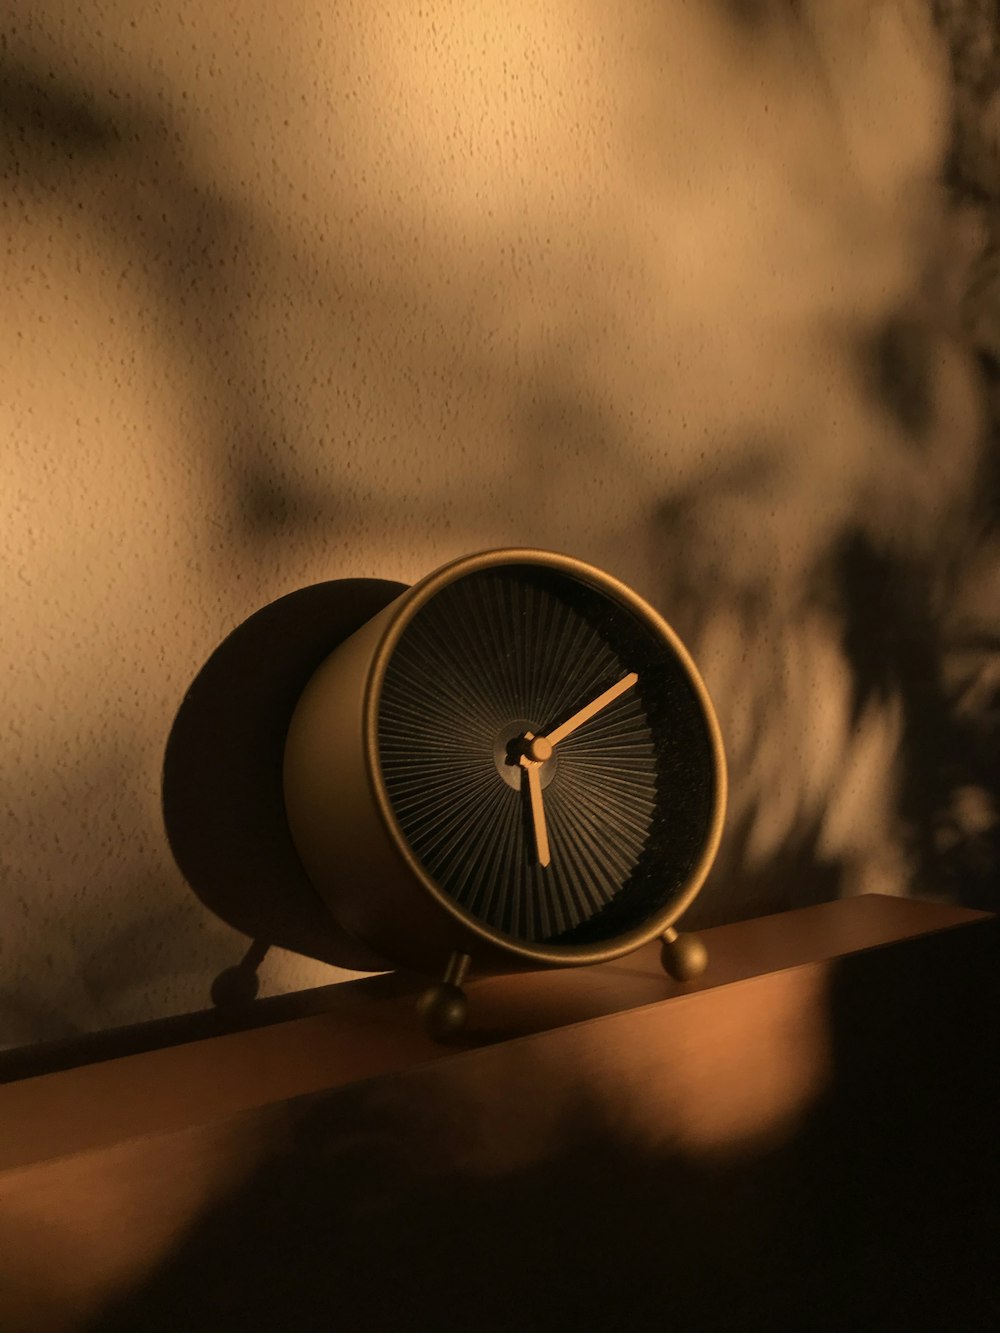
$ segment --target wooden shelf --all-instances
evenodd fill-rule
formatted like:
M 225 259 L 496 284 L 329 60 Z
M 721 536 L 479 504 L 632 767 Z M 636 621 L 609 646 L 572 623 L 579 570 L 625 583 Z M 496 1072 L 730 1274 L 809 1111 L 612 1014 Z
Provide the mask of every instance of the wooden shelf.
M 280 1020 L 200 1040 L 177 1041 L 184 1023 L 170 1025 L 171 1045 L 0 1085 L 0 1169 L 109 1144 L 138 1135 L 166 1132 L 297 1096 L 334 1088 L 449 1057 L 457 1048 L 431 1042 L 421 1030 L 413 1005 L 426 980 L 388 975 L 333 986 L 255 1008 L 280 1015 Z M 983 914 L 951 906 L 872 894 L 715 928 L 703 933 L 711 960 L 704 976 L 683 986 L 663 975 L 657 944 L 601 966 L 484 978 L 470 982 L 471 1020 L 464 1047 L 480 1047 L 726 985 L 747 978 L 836 957 L 982 918 Z M 81 1058 L 88 1057 L 92 1043 L 87 1038 L 76 1044 Z M 60 1059 L 72 1059 L 72 1049 L 60 1048 Z M 188 1020 L 197 1032 L 201 1015 Z M 293 1017 L 296 1002 L 306 1013 Z
M 483 979 L 470 986 L 472 1029 L 462 1050 L 433 1045 L 420 1031 L 413 1012 L 416 978 L 376 977 L 303 996 L 303 1013 L 280 1021 L 12 1081 L 0 1088 L 0 1322 L 6 1333 L 69 1333 L 141 1286 L 113 1328 L 327 1328 L 330 1272 L 360 1300 L 353 1272 L 375 1262 L 375 1249 L 355 1254 L 350 1274 L 327 1246 L 346 1241 L 330 1217 L 348 1217 L 366 1236 L 379 1215 L 390 1251 L 403 1217 L 430 1272 L 444 1263 L 438 1231 L 462 1249 L 447 1191 L 470 1192 L 488 1213 L 517 1181 L 529 1233 L 534 1209 L 575 1226 L 586 1207 L 559 1174 L 571 1158 L 613 1213 L 617 1172 L 625 1195 L 651 1204 L 636 1179 L 693 1181 L 682 1226 L 740 1258 L 739 1278 L 760 1302 L 767 1268 L 752 1237 L 773 1230 L 788 1246 L 791 1221 L 779 1195 L 798 1200 L 797 1170 L 835 1190 L 863 1164 L 872 1189 L 903 1190 L 897 1149 L 922 1155 L 923 1187 L 945 1188 L 928 1147 L 936 1117 L 942 1134 L 957 1133 L 948 1092 L 978 1106 L 987 1095 L 985 1050 L 996 1024 L 996 922 L 984 913 L 872 895 L 705 931 L 712 964 L 697 984 L 682 988 L 663 977 L 654 948 L 600 967 Z M 246 1306 L 244 1286 L 256 1290 L 250 1269 L 275 1266 L 308 1290 L 307 1310 L 280 1323 L 248 1322 L 247 1308 L 280 1313 L 261 1292 Z M 239 1319 L 184 1307 L 193 1270 L 201 1283 L 237 1283 Z M 718 1301 L 697 1327 L 757 1327 L 743 1310 L 732 1325 L 711 1282 L 701 1297 Z M 349 1302 L 342 1312 L 348 1328 L 385 1328 L 385 1293 L 369 1291 L 375 1322 L 362 1322 Z M 443 1307 L 398 1327 L 458 1328 Z M 983 1135 L 973 1106 L 958 1150 L 961 1159 Z M 413 1265 L 397 1254 L 400 1288 L 418 1281 Z M 677 1200 L 663 1200 L 664 1225 L 678 1231 Z M 454 1203 L 472 1231 L 481 1223 L 465 1202 Z M 705 1207 L 703 1190 L 722 1189 L 717 1210 Z M 548 1196 L 554 1180 L 565 1193 L 563 1213 Z M 782 1180 L 753 1174 L 766 1161 Z M 524 1238 L 511 1237 L 512 1253 L 523 1259 Z M 582 1287 L 593 1277 L 580 1250 Z M 866 1131 L 880 1144 L 874 1159 Z

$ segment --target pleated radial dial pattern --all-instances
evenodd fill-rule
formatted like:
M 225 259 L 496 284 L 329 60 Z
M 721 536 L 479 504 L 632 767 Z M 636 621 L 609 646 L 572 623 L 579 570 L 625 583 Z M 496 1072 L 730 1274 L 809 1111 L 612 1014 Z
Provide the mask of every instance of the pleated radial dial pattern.
M 570 954 L 641 932 L 645 923 L 683 908 L 699 887 L 717 841 L 724 791 L 721 747 L 710 703 L 689 657 L 664 622 L 627 589 L 583 565 L 515 559 L 460 573 L 419 604 L 394 642 L 375 695 L 376 775 L 391 822 L 423 873 L 467 916 L 501 939 Z

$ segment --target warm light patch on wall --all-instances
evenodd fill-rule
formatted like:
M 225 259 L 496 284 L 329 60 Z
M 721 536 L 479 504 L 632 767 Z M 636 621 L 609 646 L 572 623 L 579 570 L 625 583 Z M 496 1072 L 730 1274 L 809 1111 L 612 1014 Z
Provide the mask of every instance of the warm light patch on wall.
M 0 494 L 6 778 L 0 798 L 0 844 L 17 908 L 3 918 L 10 995 L 0 998 L 0 1045 L 198 1009 L 247 944 L 203 910 L 170 857 L 157 804 L 162 750 L 184 692 L 214 648 L 258 607 L 310 582 L 362 576 L 409 580 L 463 552 L 520 543 L 565 551 L 611 571 L 654 603 L 680 631 L 703 670 L 733 752 L 730 830 L 720 869 L 699 905 L 715 917 L 787 905 L 792 890 L 772 872 L 774 854 L 799 839 L 840 878 L 801 892 L 909 891 L 913 874 L 899 812 L 909 718 L 890 687 L 854 717 L 857 665 L 844 646 L 846 612 L 872 602 L 873 589 L 818 591 L 846 534 L 926 574 L 962 566 L 977 457 L 980 399 L 953 312 L 971 242 L 941 198 L 951 112 L 948 61 L 925 7 L 903 3 L 532 3 L 310 4 L 102 3 L 99 13 L 49 0 L 7 0 L 0 125 L 5 218 L 0 434 L 9 486 Z M 268 991 L 319 984 L 338 975 L 275 951 L 268 960 Z M 927 604 L 931 620 L 958 603 L 945 586 Z

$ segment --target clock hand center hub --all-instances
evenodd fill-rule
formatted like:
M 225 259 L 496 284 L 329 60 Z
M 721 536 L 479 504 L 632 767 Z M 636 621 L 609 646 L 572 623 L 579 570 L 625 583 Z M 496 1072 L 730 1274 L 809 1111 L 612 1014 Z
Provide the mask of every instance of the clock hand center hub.
M 535 757 L 544 753 L 544 743 L 529 753 L 528 747 L 548 740 L 541 733 L 541 724 L 536 720 L 522 717 L 512 719 L 497 731 L 493 744 L 493 759 L 498 776 L 514 791 L 520 792 L 526 766 L 537 767 L 542 787 L 546 789 L 555 776 L 559 765 L 558 749 L 552 746 L 547 759 Z
M 522 762 L 526 761 L 535 764 L 541 764 L 547 762 L 553 755 L 553 745 L 543 736 L 533 735 L 529 733 L 524 737 L 525 743 L 522 758 Z

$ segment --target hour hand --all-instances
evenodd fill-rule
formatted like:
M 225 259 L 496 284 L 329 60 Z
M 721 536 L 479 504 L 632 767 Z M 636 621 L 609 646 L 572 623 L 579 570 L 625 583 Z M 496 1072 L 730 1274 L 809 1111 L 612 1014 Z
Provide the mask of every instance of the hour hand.
M 548 866 L 550 862 L 550 854 L 541 783 L 539 761 L 524 754 L 520 760 L 522 775 L 522 790 L 525 780 L 527 785 L 537 860 L 542 867 Z M 529 735 L 525 739 L 531 742 L 534 738 Z

